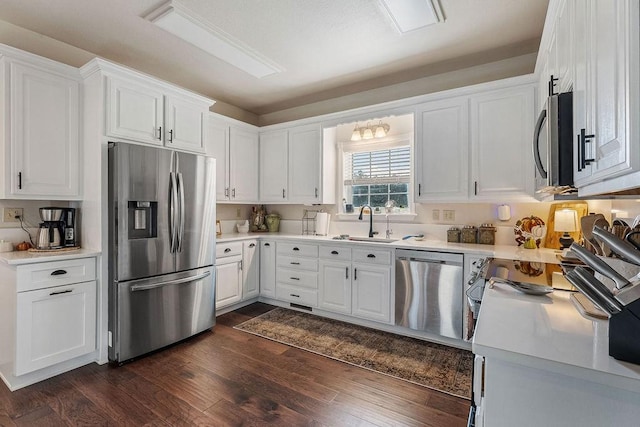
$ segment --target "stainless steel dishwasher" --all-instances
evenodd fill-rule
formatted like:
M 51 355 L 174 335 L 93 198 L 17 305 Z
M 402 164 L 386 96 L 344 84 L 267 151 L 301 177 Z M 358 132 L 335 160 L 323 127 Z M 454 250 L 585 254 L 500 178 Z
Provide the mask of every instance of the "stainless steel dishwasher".
M 396 253 L 395 310 L 395 325 L 461 340 L 463 335 L 463 255 L 428 251 L 398 249 Z

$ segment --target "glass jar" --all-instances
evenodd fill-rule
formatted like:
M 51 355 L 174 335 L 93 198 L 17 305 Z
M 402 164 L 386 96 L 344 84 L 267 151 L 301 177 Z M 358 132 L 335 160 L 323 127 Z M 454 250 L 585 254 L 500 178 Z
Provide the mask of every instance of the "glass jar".
M 447 242 L 451 242 L 456 243 L 460 242 L 460 229 L 456 227 L 451 227 L 447 232 Z
M 467 225 L 462 229 L 461 234 L 460 242 L 463 243 L 477 243 L 477 227 L 471 225 Z
M 478 243 L 482 244 L 495 245 L 495 237 L 496 227 L 493 226 L 493 224 L 482 224 L 478 230 Z

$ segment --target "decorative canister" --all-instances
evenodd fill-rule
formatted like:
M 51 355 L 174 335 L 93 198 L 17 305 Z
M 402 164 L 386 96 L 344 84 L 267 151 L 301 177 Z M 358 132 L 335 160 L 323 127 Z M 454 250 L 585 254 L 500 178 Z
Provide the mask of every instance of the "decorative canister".
M 482 224 L 478 230 L 478 243 L 482 244 L 495 245 L 495 236 L 496 228 L 491 224 Z
M 460 242 L 460 229 L 456 227 L 451 227 L 447 232 L 447 242 L 452 242 L 456 243 Z
M 280 216 L 276 214 L 269 214 L 267 215 L 266 216 L 266 222 L 269 232 L 279 232 Z
M 477 243 L 477 227 L 471 225 L 467 225 L 462 229 L 461 234 L 460 242 L 463 243 Z

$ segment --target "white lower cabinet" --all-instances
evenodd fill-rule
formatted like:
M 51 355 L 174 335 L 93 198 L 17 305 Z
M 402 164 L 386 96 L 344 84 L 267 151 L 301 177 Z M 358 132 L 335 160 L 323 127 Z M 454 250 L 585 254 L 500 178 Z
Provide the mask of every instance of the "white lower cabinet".
M 247 299 L 256 297 L 259 295 L 260 259 L 259 254 L 260 249 L 256 240 L 243 241 L 242 274 L 243 275 L 242 298 Z
M 17 298 L 16 348 L 15 375 L 19 376 L 40 369 L 92 352 L 96 347 L 96 281 L 87 282 L 18 293 Z
M 273 240 L 262 240 L 260 243 L 260 252 L 259 256 L 260 260 L 260 272 L 259 295 L 267 297 L 275 297 L 276 275 L 276 242 Z
M 319 307 L 326 310 L 346 314 L 351 314 L 351 295 L 352 291 L 351 276 L 351 261 L 329 261 L 321 259 L 319 263 L 320 276 L 319 297 Z
M 361 318 L 386 323 L 390 323 L 391 319 L 391 312 L 390 307 L 391 303 L 391 286 L 390 279 L 391 267 L 380 266 L 376 266 L 364 263 L 353 263 L 353 286 L 352 315 Z
M 61 261 L 14 265 L 0 263 L 0 376 L 12 391 L 97 360 L 97 300 L 96 259 L 92 257 L 82 258 L 73 258 Z
M 231 304 L 241 301 L 242 297 L 242 272 L 241 267 L 242 257 L 229 257 L 216 266 L 216 309 L 222 308 Z
M 276 265 L 276 299 L 314 308 L 318 306 L 318 246 L 302 242 L 294 242 L 279 242 L 277 246 Z

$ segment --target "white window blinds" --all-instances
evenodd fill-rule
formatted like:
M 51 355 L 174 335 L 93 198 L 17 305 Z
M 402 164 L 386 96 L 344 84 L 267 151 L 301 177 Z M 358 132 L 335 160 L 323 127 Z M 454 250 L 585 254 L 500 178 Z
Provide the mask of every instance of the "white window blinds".
M 344 152 L 344 163 L 343 167 L 344 175 L 344 186 L 401 183 L 409 183 L 411 170 L 411 155 L 409 146 L 402 146 L 388 149 L 380 149 L 373 151 Z

